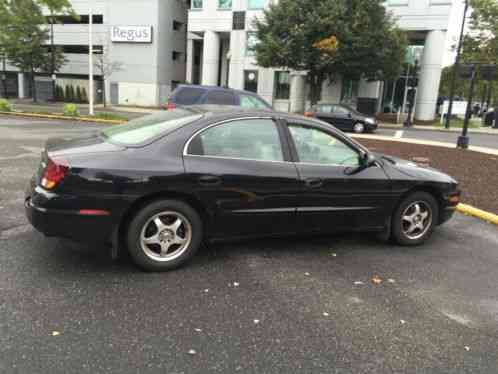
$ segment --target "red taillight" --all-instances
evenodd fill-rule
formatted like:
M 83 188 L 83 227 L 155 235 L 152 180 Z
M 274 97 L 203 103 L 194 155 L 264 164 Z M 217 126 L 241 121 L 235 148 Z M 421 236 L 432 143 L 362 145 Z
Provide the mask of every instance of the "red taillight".
M 305 111 L 304 114 L 304 116 L 309 117 L 313 117 L 313 112 Z
M 64 160 L 54 160 L 49 158 L 45 169 L 42 177 L 41 184 L 44 188 L 48 189 L 52 189 L 56 187 L 58 183 L 62 181 L 66 175 L 69 168 L 69 164 Z
M 176 107 L 176 106 L 173 102 L 171 98 L 169 98 L 168 101 L 167 106 L 167 110 L 170 111 L 175 109 Z

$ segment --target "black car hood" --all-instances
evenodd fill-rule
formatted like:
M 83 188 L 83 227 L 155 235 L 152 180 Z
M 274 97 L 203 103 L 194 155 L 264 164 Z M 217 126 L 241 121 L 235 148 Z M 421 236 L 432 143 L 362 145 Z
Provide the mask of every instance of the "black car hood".
M 45 147 L 46 151 L 52 156 L 73 155 L 77 155 L 95 153 L 100 153 L 115 152 L 124 150 L 125 148 L 105 141 L 98 133 L 90 133 L 90 134 L 69 138 L 52 138 L 47 141 Z
M 400 172 L 410 177 L 424 180 L 433 182 L 446 183 L 457 184 L 456 180 L 450 176 L 438 170 L 431 167 L 423 166 L 411 161 L 406 160 L 393 156 L 380 154 L 376 154 L 377 158 L 382 160 L 386 163 L 393 167 Z

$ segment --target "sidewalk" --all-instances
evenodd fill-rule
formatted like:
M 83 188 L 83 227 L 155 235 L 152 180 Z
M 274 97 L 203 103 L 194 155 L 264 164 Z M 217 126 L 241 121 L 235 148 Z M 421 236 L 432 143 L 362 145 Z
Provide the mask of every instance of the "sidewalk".
M 55 114 L 63 113 L 63 108 L 66 103 L 60 102 L 45 102 L 35 103 L 30 99 L 9 99 L 9 102 L 13 105 L 14 110 L 18 110 L 30 112 L 47 112 Z M 95 105 L 95 112 L 100 113 L 112 113 L 124 116 L 130 119 L 137 118 L 160 110 L 161 109 L 120 106 L 108 106 L 104 108 L 102 104 Z M 89 104 L 76 104 L 83 115 L 87 115 L 89 112 Z
M 409 128 L 409 130 L 428 131 L 452 132 L 457 133 L 461 133 L 463 129 L 456 127 L 448 129 L 443 127 L 433 126 L 413 126 Z M 498 135 L 498 129 L 488 128 L 490 127 L 486 127 L 478 129 L 474 128 L 469 128 L 469 133 L 474 133 L 487 134 Z M 379 128 L 387 129 L 404 130 L 408 130 L 402 124 L 382 123 L 379 124 Z

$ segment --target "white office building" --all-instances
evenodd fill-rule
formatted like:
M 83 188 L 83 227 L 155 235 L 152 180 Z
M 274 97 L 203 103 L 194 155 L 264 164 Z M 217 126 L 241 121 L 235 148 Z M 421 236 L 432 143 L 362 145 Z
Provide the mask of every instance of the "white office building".
M 267 69 L 257 67 L 251 45 L 256 43 L 253 25 L 254 17 L 262 17 L 262 10 L 272 0 L 191 0 L 190 9 L 188 13 L 188 31 L 186 80 L 191 83 L 213 85 L 225 85 L 231 88 L 253 90 L 272 104 L 277 110 L 301 112 L 307 107 L 307 87 L 305 73 L 278 69 Z M 420 48 L 420 67 L 419 84 L 416 102 L 416 118 L 422 120 L 430 120 L 434 119 L 444 55 L 447 51 L 446 38 L 452 7 L 452 0 L 387 0 L 385 6 L 394 14 L 400 27 L 407 32 L 411 44 Z M 354 104 L 361 99 L 377 99 L 377 110 L 381 110 L 383 106 L 397 103 L 399 108 L 404 98 L 405 85 L 402 76 L 398 82 L 352 82 L 338 80 L 335 84 L 324 83 L 322 94 L 322 102 L 349 102 Z
M 71 0 L 72 6 L 81 19 L 76 20 L 68 16 L 58 16 L 58 23 L 54 27 L 54 44 L 62 48 L 68 61 L 56 75 L 56 84 L 61 87 L 72 86 L 88 92 L 89 58 L 89 13 L 91 8 L 93 14 L 93 40 L 95 60 L 103 57 L 104 64 L 108 66 L 112 65 L 119 67 L 105 78 L 107 100 L 113 104 L 145 106 L 157 106 L 165 104 L 170 93 L 176 84 L 185 81 L 187 3 L 183 0 Z M 24 74 L 7 64 L 8 91 L 10 96 L 27 97 L 31 95 L 30 79 Z M 52 96 L 51 75 L 47 72 L 36 75 L 37 92 L 42 100 Z M 101 96 L 104 79 L 99 68 L 94 65 L 94 75 L 96 82 L 96 94 Z

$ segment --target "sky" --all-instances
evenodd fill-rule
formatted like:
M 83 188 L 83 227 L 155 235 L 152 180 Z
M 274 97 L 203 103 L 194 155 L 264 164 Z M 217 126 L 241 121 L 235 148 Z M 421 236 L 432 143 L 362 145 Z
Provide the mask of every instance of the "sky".
M 452 46 L 457 44 L 461 28 L 462 20 L 464 9 L 464 0 L 453 0 L 454 5 L 452 11 L 450 18 L 450 23 L 449 28 L 447 34 L 446 51 L 444 59 L 444 66 L 452 65 L 455 60 L 456 52 L 452 50 Z

